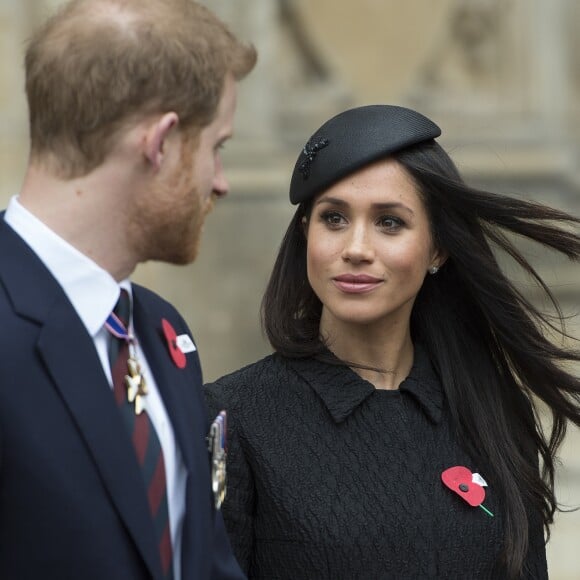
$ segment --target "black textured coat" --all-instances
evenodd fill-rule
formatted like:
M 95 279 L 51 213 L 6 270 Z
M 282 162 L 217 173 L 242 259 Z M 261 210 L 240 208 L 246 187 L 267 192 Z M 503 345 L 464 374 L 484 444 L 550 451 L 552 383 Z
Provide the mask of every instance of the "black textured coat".
M 297 360 L 273 355 L 206 386 L 206 396 L 213 417 L 224 407 L 229 415 L 228 491 L 223 512 L 235 553 L 250 579 L 283 580 L 426 579 L 430 578 L 463 579 L 503 578 L 494 566 L 502 546 L 502 509 L 491 485 L 487 487 L 484 504 L 495 516 L 469 504 L 442 484 L 441 474 L 445 469 L 459 464 L 487 476 L 466 454 L 453 432 L 441 385 L 425 353 L 416 348 L 416 361 L 409 376 L 397 390 L 377 390 L 350 369 L 311 359 Z M 543 533 L 539 518 L 533 517 L 525 578 L 546 579 L 547 573 Z

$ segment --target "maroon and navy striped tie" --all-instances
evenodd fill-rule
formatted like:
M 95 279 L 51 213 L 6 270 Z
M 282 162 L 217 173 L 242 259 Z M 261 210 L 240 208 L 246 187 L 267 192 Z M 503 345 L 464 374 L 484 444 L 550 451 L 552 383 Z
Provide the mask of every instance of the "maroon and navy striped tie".
M 133 404 L 128 401 L 124 377 L 128 374 L 129 340 L 118 337 L 116 332 L 111 338 L 109 349 L 109 357 L 112 373 L 115 398 L 132 440 L 143 476 L 150 509 L 154 524 L 164 577 L 168 580 L 173 579 L 172 552 L 167 495 L 165 467 L 162 449 L 154 426 L 145 409 L 137 416 Z M 127 328 L 131 310 L 130 297 L 124 288 L 113 312 L 116 322 L 121 323 L 123 332 L 127 336 Z

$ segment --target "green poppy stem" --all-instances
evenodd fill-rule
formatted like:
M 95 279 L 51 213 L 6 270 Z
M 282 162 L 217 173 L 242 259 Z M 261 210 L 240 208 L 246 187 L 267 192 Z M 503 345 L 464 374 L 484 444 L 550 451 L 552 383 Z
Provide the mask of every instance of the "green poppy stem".
M 494 517 L 494 514 L 490 511 L 482 504 L 480 504 L 479 507 L 486 512 L 489 516 Z

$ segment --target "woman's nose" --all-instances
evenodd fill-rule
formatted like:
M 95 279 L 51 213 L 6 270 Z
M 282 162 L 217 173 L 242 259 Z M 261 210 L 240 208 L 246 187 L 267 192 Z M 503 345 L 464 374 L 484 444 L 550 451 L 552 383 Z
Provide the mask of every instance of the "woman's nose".
M 370 233 L 364 225 L 354 225 L 351 229 L 347 237 L 343 251 L 343 259 L 352 263 L 367 262 L 374 260 L 374 249 Z

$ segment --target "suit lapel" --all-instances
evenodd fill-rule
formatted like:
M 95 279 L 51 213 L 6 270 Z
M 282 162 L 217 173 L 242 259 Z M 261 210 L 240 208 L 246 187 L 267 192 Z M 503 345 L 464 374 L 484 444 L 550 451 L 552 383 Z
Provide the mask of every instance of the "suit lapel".
M 143 306 L 138 290 L 134 290 L 134 321 L 136 334 L 143 349 L 161 395 L 172 424 L 175 436 L 189 474 L 193 471 L 195 466 L 199 465 L 195 450 L 198 446 L 193 446 L 190 439 L 197 430 L 195 425 L 191 423 L 197 420 L 197 410 L 191 406 L 191 400 L 183 396 L 185 390 L 198 388 L 191 383 L 191 375 L 182 369 L 178 369 L 173 363 L 162 335 L 161 314 L 157 321 L 152 317 L 150 312 Z
M 159 557 L 140 471 L 132 445 L 115 404 L 112 392 L 105 376 L 92 339 L 57 282 L 27 245 L 0 219 L 0 276 L 17 314 L 36 321 L 40 326 L 37 348 L 55 387 L 68 408 L 101 476 L 104 486 L 143 558 L 154 577 L 161 577 Z
M 71 306 L 63 301 L 52 310 L 43 327 L 38 344 L 39 351 L 56 386 L 69 409 L 101 475 L 104 485 L 150 570 L 155 572 L 159 570 L 158 553 L 141 474 L 133 448 L 96 354 L 93 342 L 86 332 L 79 319 L 70 315 Z
M 195 374 L 179 368 L 173 363 L 162 333 L 161 321 L 163 316 L 161 312 L 153 313 L 150 304 L 146 304 L 138 287 L 133 286 L 134 304 L 134 321 L 136 334 L 145 354 L 173 427 L 176 440 L 181 452 L 188 475 L 186 494 L 186 519 L 184 523 L 182 558 L 184 571 L 193 569 L 204 561 L 205 548 L 210 534 L 204 527 L 204 514 L 208 513 L 208 497 L 210 493 L 209 472 L 204 471 L 203 466 L 208 464 L 208 455 L 204 442 L 206 423 L 203 406 L 196 404 L 196 397 L 192 395 L 192 390 L 202 388 L 192 380 Z M 187 365 L 193 364 L 193 358 L 198 355 L 188 355 Z M 192 515 L 196 513 L 197 523 L 193 524 Z

